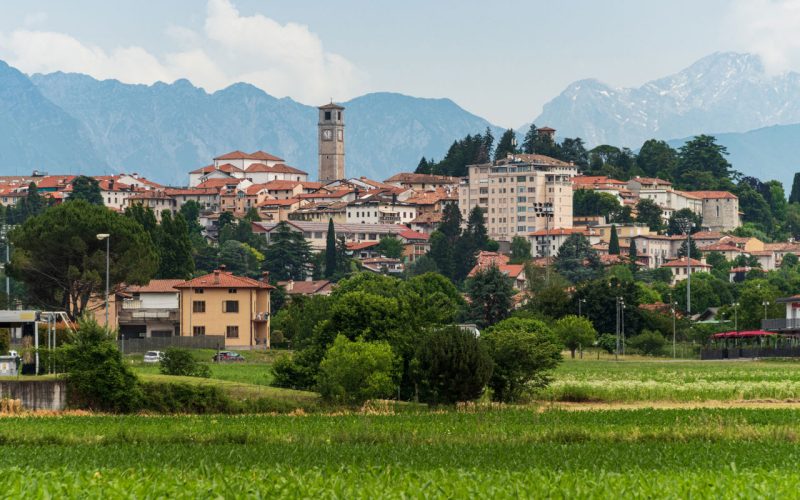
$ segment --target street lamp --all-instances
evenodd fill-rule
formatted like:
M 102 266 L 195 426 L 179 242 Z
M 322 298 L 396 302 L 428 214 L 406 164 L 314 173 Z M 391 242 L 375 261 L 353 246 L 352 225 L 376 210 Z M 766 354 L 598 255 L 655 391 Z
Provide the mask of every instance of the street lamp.
M 676 357 L 676 311 L 677 303 L 671 302 L 671 310 L 672 316 L 673 322 L 672 320 L 673 332 L 673 359 L 677 358 Z
M 736 302 L 732 305 L 734 306 L 735 322 L 735 330 L 738 334 L 738 310 L 739 304 L 740 303 Z
M 105 326 L 107 330 L 109 327 L 109 298 L 110 278 L 109 274 L 110 264 L 110 234 L 106 233 L 101 233 L 96 235 L 98 240 L 102 241 L 105 240 L 106 242 L 106 274 L 105 303 Z
M 579 317 L 583 316 L 582 315 L 582 312 L 581 305 L 585 303 L 586 303 L 586 299 L 578 299 L 578 309 Z
M 763 301 L 762 304 L 764 308 L 764 318 L 765 322 L 767 318 L 767 308 L 770 304 L 770 302 L 768 301 Z
M 693 221 L 690 219 L 685 217 L 678 219 L 676 221 L 680 229 L 686 236 L 687 281 L 687 296 L 686 298 L 687 306 L 686 310 L 687 316 L 691 315 L 691 300 L 690 296 L 691 286 L 691 229 L 693 225 Z

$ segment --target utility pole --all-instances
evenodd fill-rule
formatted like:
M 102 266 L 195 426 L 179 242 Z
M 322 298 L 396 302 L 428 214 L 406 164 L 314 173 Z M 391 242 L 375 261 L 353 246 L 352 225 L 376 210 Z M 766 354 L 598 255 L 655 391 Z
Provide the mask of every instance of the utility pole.
M 673 333 L 673 359 L 676 359 L 676 308 L 677 304 L 671 302 L 671 306 Z
M 738 334 L 739 329 L 738 328 L 738 308 L 739 304 L 740 303 L 736 302 L 732 305 L 734 306 L 735 322 L 735 330 Z

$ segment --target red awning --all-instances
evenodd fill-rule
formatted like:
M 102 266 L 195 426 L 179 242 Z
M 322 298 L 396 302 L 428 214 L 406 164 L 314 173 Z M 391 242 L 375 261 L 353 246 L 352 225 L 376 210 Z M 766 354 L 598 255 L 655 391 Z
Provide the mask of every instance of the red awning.
M 735 338 L 746 338 L 770 336 L 776 335 L 776 333 L 759 330 L 754 331 L 741 331 L 737 332 L 735 331 L 719 333 L 712 335 L 712 338 L 716 339 Z

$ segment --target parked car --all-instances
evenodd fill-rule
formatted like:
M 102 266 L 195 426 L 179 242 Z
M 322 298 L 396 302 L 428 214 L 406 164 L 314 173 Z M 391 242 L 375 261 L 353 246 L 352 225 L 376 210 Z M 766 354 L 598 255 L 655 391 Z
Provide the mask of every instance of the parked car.
M 237 352 L 229 351 L 221 351 L 212 357 L 212 361 L 217 362 L 244 362 L 245 358 Z
M 144 363 L 160 363 L 164 358 L 164 353 L 160 351 L 149 351 L 145 353 L 143 360 Z
M 20 357 L 19 356 L 18 352 L 15 350 L 9 350 L 8 353 L 9 356 L 16 358 Z

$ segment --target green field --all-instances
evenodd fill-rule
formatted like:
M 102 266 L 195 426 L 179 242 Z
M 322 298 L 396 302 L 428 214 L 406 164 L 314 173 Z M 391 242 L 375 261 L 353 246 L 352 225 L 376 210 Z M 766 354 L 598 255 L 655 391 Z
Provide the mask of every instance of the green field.
M 453 408 L 435 408 L 387 403 L 358 411 L 325 410 L 314 393 L 270 388 L 272 354 L 246 353 L 247 363 L 211 365 L 212 379 L 160 376 L 157 367 L 145 366 L 134 355 L 127 358 L 144 381 L 168 381 L 216 385 L 237 399 L 273 398 L 315 413 L 295 415 L 181 416 L 14 416 L 0 419 L 0 485 L 7 494 L 40 497 L 154 497 L 417 498 L 515 498 L 738 497 L 743 498 L 796 497 L 800 482 L 800 402 L 800 363 L 785 361 L 698 362 L 627 358 L 623 361 L 567 360 L 555 371 L 553 383 L 529 405 L 514 407 L 475 405 Z M 198 359 L 207 360 L 209 352 L 198 352 Z
M 0 421 L 0 470 L 5 494 L 41 497 L 211 497 L 265 496 L 343 498 L 408 497 L 615 497 L 640 496 L 681 498 L 686 496 L 795 497 L 800 480 L 795 464 L 800 460 L 798 412 L 791 410 L 646 410 L 575 412 L 533 409 L 465 413 L 455 411 L 388 415 L 197 417 L 100 417 L 8 418 Z

